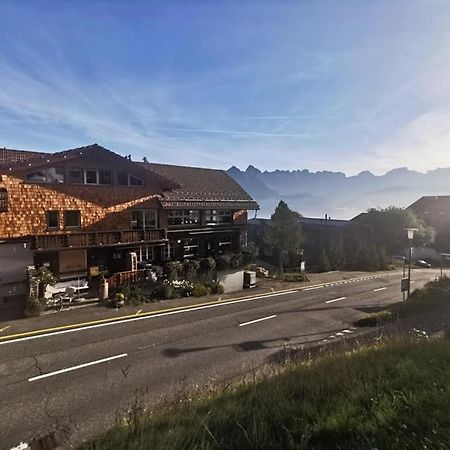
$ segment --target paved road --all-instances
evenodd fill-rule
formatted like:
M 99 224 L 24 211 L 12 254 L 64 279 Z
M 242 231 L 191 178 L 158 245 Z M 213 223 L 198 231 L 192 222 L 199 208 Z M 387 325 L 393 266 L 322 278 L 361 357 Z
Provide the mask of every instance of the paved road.
M 350 325 L 366 307 L 376 307 L 399 301 L 400 272 L 367 275 L 357 280 L 340 281 L 333 284 L 280 293 L 267 294 L 217 305 L 151 316 L 136 320 L 0 344 L 0 448 L 8 449 L 22 441 L 26 442 L 56 427 L 69 429 L 72 439 L 79 440 L 96 433 L 113 423 L 118 411 L 128 408 L 139 397 L 153 402 L 165 396 L 173 397 L 192 385 L 204 385 L 212 380 L 224 381 L 264 364 L 270 356 L 285 347 L 337 339 L 356 332 Z M 435 277 L 437 272 L 430 270 L 415 270 L 412 276 L 415 288 Z

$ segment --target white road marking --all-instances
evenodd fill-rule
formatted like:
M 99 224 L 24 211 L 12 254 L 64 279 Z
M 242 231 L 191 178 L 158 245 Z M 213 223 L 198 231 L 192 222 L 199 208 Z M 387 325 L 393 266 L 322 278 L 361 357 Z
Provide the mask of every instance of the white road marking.
M 323 286 L 317 286 L 309 288 L 306 288 L 302 290 L 304 291 L 309 291 L 319 289 L 326 287 L 322 285 Z
M 64 373 L 95 365 L 121 358 L 128 356 L 127 352 L 122 354 L 116 355 L 111 357 L 105 358 L 87 363 L 63 369 L 57 371 L 44 374 L 30 378 L 28 381 L 31 382 L 45 378 Z
M 254 297 L 230 301 L 226 301 L 222 303 L 217 303 L 178 310 L 170 311 L 144 316 L 138 316 L 121 320 L 85 326 L 71 329 L 52 332 L 31 336 L 16 339 L 9 341 L 0 342 L 0 345 L 3 345 L 36 339 L 46 337 L 82 331 L 85 330 L 98 328 L 131 322 L 156 318 L 170 315 L 174 315 L 184 313 L 211 308 L 227 306 L 228 305 L 248 302 L 261 299 L 269 298 L 277 296 L 302 292 L 298 290 L 293 290 L 291 291 L 275 293 Z
M 345 333 L 349 334 L 354 332 L 353 331 L 346 329 L 341 332 Z
M 347 298 L 348 297 L 340 297 L 338 298 L 326 301 L 325 303 L 331 303 L 343 300 Z
M 277 317 L 276 315 L 272 315 L 262 318 L 258 319 L 243 323 L 239 324 L 240 327 L 245 326 L 251 324 L 252 324 L 263 321 Z
M 377 292 L 380 291 L 385 290 L 388 288 L 386 287 L 383 287 L 375 289 L 374 288 L 373 292 Z

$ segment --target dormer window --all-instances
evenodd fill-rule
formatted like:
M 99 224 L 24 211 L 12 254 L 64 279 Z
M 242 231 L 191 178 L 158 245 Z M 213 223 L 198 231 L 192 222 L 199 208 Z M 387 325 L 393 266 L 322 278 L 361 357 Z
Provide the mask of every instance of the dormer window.
M 71 168 L 69 171 L 69 179 L 71 183 L 79 184 L 96 185 L 112 185 L 112 172 L 108 170 L 90 169 L 84 169 Z
M 0 188 L 0 212 L 7 212 L 8 210 L 8 193 L 6 188 Z
M 143 186 L 144 184 L 143 180 L 133 175 L 123 172 L 118 172 L 117 175 L 117 184 L 123 186 Z

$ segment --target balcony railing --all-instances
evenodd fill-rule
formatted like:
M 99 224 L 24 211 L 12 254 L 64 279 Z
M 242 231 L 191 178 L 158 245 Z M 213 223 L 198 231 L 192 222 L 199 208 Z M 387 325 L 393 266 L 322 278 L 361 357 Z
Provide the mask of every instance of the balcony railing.
M 38 235 L 34 237 L 34 249 L 39 250 L 49 250 L 73 248 L 80 248 L 123 245 L 127 244 L 159 242 L 167 239 L 167 234 L 165 229 L 151 229 L 149 230 L 104 231 L 96 232 L 81 232 L 59 233 L 44 235 Z
M 148 279 L 148 271 L 144 269 L 133 271 L 118 272 L 106 280 L 108 281 L 109 287 L 114 288 L 124 285 L 127 285 L 139 282 L 139 281 L 143 281 Z

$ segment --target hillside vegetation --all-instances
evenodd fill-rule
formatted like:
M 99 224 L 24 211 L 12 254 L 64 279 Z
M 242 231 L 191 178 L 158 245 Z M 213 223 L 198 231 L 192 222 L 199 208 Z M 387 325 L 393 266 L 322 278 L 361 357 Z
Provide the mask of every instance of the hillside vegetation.
M 228 449 L 232 450 L 259 449 L 450 449 L 450 342 L 446 340 L 431 340 L 418 337 L 387 342 L 345 353 L 332 354 L 303 363 L 290 363 L 281 368 L 273 369 L 221 391 L 212 391 L 153 414 L 145 414 L 111 430 L 96 440 L 85 444 L 83 450 L 118 449 Z

